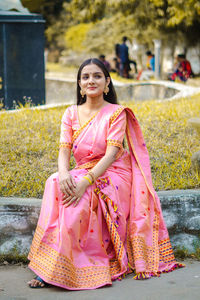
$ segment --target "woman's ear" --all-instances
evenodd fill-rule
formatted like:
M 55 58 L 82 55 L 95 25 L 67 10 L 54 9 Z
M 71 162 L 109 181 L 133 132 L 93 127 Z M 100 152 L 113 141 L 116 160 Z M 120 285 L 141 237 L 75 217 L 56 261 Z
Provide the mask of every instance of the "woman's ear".
M 107 87 L 109 85 L 111 80 L 110 81 L 110 77 L 107 77 L 106 80 Z

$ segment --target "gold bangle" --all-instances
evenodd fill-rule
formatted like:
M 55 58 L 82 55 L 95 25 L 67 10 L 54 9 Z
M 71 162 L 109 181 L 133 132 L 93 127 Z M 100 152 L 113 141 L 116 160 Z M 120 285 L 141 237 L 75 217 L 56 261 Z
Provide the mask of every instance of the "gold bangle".
M 96 180 L 93 172 L 91 171 L 89 171 L 87 175 L 89 175 L 92 179 L 93 184 Z
M 83 176 L 84 179 L 88 180 L 89 184 L 92 185 L 93 184 L 91 180 L 86 176 Z

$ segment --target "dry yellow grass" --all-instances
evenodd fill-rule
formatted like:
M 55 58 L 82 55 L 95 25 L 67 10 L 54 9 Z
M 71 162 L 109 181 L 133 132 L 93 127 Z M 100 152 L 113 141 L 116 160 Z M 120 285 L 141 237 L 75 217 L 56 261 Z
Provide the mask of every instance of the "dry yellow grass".
M 45 182 L 49 175 L 57 171 L 57 160 L 59 141 L 60 125 L 60 121 L 66 107 L 60 107 L 46 110 L 32 110 L 25 108 L 15 113 L 2 112 L 0 115 L 1 145 L 0 167 L 0 196 L 7 196 L 36 197 L 41 197 L 43 193 Z M 195 131 L 187 125 L 187 120 L 192 117 L 196 117 L 200 115 L 200 95 L 186 99 L 181 99 L 171 102 L 157 102 L 153 101 L 133 104 L 129 105 L 134 111 L 141 125 L 150 155 L 153 179 L 154 185 L 157 190 L 199 188 L 200 186 L 198 175 L 191 169 L 191 155 L 195 152 L 199 150 L 199 139 Z
M 200 178 L 198 174 L 194 172 L 191 166 L 191 158 L 192 154 L 200 149 L 199 137 L 193 128 L 188 125 L 188 119 L 194 117 L 200 117 L 200 94 L 192 97 L 169 102 L 162 102 L 158 103 L 153 101 L 145 102 L 131 106 L 137 117 L 141 125 L 146 142 L 149 151 L 153 178 L 154 185 L 157 190 L 176 189 L 187 189 L 200 187 Z

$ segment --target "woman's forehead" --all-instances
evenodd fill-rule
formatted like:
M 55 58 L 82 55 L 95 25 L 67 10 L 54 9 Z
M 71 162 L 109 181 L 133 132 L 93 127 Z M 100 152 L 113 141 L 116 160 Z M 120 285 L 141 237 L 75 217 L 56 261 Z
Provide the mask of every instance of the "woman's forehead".
M 87 65 L 83 68 L 81 73 L 83 74 L 84 73 L 103 73 L 103 72 L 100 67 L 99 67 L 95 64 L 90 64 L 88 65 Z

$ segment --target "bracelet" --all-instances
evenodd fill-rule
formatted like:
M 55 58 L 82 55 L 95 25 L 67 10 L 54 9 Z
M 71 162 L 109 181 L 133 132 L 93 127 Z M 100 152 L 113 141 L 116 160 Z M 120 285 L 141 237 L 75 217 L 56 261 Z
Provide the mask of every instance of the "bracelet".
M 91 180 L 86 176 L 83 176 L 84 179 L 88 180 L 89 184 L 92 185 L 93 184 Z
M 90 173 L 89 171 L 87 175 L 88 175 L 92 178 L 92 182 L 93 184 L 96 180 L 93 172 L 91 170 Z

